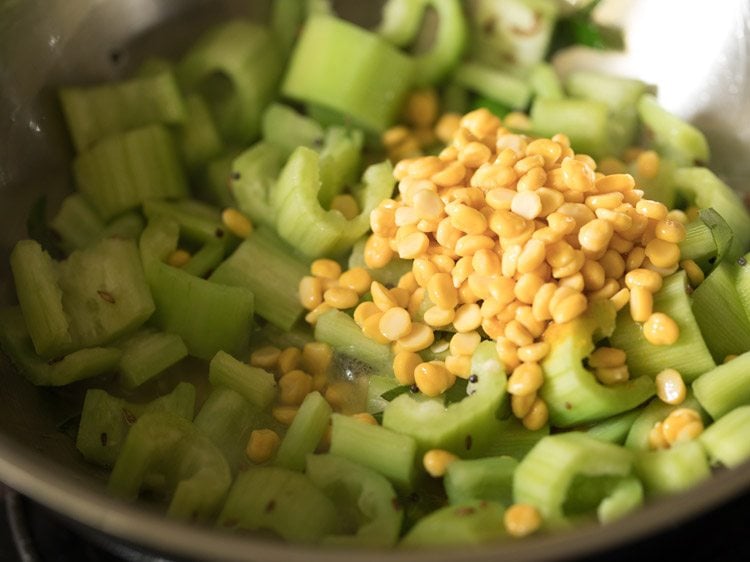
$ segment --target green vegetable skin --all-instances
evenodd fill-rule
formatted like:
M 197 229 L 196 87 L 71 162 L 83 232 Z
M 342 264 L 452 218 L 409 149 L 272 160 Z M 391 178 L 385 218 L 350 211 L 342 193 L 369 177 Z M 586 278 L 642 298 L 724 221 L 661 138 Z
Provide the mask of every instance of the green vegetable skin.
M 131 500 L 144 488 L 169 498 L 168 514 L 186 520 L 201 519 L 225 529 L 270 532 L 290 541 L 360 548 L 454 546 L 508 539 L 502 518 L 512 503 L 532 504 L 543 515 L 543 530 L 567 526 L 589 517 L 606 524 L 632 511 L 653 496 L 685 490 L 708 477 L 712 466 L 734 466 L 750 458 L 750 266 L 740 258 L 750 244 L 750 217 L 733 191 L 704 167 L 710 152 L 701 132 L 661 108 L 644 82 L 580 71 L 562 80 L 549 63 L 550 43 L 577 41 L 599 48 L 610 46 L 611 32 L 592 23 L 587 10 L 561 17 L 553 0 L 476 0 L 467 19 L 458 0 L 387 0 L 380 25 L 369 31 L 337 18 L 327 1 L 277 0 L 267 26 L 236 19 L 209 29 L 179 61 L 148 60 L 132 80 L 59 92 L 77 154 L 73 167 L 78 191 L 67 198 L 49 224 L 66 259 L 48 249 L 49 237 L 18 242 L 10 260 L 20 305 L 0 308 L 0 346 L 33 385 L 89 384 L 76 444 L 87 461 L 111 468 L 110 491 Z M 527 110 L 533 135 L 568 134 L 576 151 L 602 156 L 622 154 L 643 125 L 654 135 L 650 145 L 663 156 L 658 177 L 637 181 L 649 197 L 670 204 L 685 199 L 701 207 L 700 219 L 688 224 L 682 259 L 694 259 L 707 275 L 701 287 L 690 287 L 682 270 L 665 278 L 653 308 L 671 315 L 680 327 L 680 340 L 666 349 L 649 344 L 625 308 L 618 315 L 608 301 L 590 303 L 586 315 L 545 334 L 551 349 L 542 363 L 545 381 L 538 393 L 549 409 L 549 423 L 531 432 L 511 411 L 506 372 L 493 341 L 482 342 L 473 354 L 470 381 L 460 381 L 448 395 L 429 399 L 393 378 L 394 348 L 366 337 L 347 309 L 325 312 L 309 330 L 297 291 L 314 258 L 332 258 L 349 267 L 366 267 L 364 248 L 372 211 L 385 199 L 395 198 L 394 162 L 384 161 L 376 136 L 398 122 L 409 90 L 432 85 L 444 92 L 441 110 L 485 106 L 496 111 Z M 370 382 L 364 408 L 380 422 L 374 426 L 335 410 L 325 390 L 310 390 L 286 428 L 275 418 L 285 383 L 269 369 L 247 365 L 248 350 L 266 344 L 300 347 L 312 339 L 332 346 L 335 370 L 362 369 Z M 653 424 L 681 406 L 697 410 L 708 429 L 697 439 L 655 452 L 648 449 Z M 631 380 L 609 388 L 599 383 L 584 361 L 599 344 L 626 350 Z M 657 399 L 653 377 L 667 366 L 679 369 L 689 386 L 686 401 L 673 407 Z M 272 428 L 280 434 L 280 445 L 260 467 L 245 452 L 253 430 Z M 236 207 L 252 220 L 254 231 L 242 241 L 228 230 L 216 205 Z M 422 468 L 423 454 L 441 448 L 458 456 L 441 479 L 430 478 Z M 394 287 L 412 265 L 397 254 L 385 268 L 369 269 L 373 279 Z M 344 192 L 358 202 L 359 215 L 347 220 L 331 203 Z M 173 380 L 198 359 L 201 386 Z M 183 268 L 167 264 L 176 248 L 188 248 L 192 257 Z M 422 19 L 437 19 L 435 41 L 424 42 Z M 448 350 L 422 350 L 422 360 L 443 359 Z M 103 376 L 118 372 L 107 392 L 98 387 Z M 131 399 L 133 393 L 160 395 L 150 402 Z

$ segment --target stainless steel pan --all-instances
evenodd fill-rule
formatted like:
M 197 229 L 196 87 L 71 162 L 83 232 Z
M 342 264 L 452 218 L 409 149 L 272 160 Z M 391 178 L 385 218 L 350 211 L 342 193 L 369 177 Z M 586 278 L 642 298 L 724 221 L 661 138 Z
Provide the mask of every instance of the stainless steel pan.
M 62 84 L 95 81 L 122 75 L 143 52 L 177 53 L 212 21 L 247 12 L 262 17 L 267 7 L 263 2 L 215 0 L 0 0 L 0 305 L 12 302 L 14 295 L 7 263 L 14 241 L 25 236 L 25 218 L 32 203 L 45 193 L 52 208 L 69 188 L 68 160 L 71 154 L 54 95 L 54 88 Z M 665 529 L 750 489 L 750 465 L 727 471 L 689 492 L 651 504 L 636 515 L 606 527 L 584 527 L 568 533 L 462 551 L 372 553 L 319 550 L 278 543 L 261 537 L 228 535 L 212 529 L 191 527 L 165 520 L 153 506 L 124 504 L 107 497 L 104 488 L 106 475 L 83 462 L 70 439 L 58 428 L 74 411 L 81 389 L 48 390 L 35 388 L 15 373 L 0 355 L 0 480 L 34 499 L 96 531 L 175 556 L 199 559 L 243 560 L 374 561 L 428 560 L 434 561 L 566 558 L 603 550 Z M 660 99 L 669 109 L 694 122 L 706 132 L 713 150 L 713 168 L 736 188 L 747 192 L 750 175 L 750 97 L 747 92 L 750 73 L 750 4 L 745 0 L 611 0 L 603 2 L 598 17 L 626 25 L 628 46 L 626 55 L 604 56 L 577 51 L 564 54 L 555 62 L 561 71 L 582 66 L 603 68 L 643 79 L 658 86 Z M 342 2 L 348 12 L 373 8 L 370 2 Z

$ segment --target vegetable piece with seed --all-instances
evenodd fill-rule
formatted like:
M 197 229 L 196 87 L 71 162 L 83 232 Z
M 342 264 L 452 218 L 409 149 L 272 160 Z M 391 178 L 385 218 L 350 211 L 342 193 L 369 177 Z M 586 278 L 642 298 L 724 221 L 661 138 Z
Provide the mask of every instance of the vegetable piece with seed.
M 322 539 L 322 543 L 346 546 L 391 547 L 398 541 L 403 519 L 403 510 L 399 504 L 396 493 L 388 480 L 376 472 L 342 457 L 326 454 L 324 455 L 308 455 L 306 465 L 306 476 L 333 501 L 342 519 L 341 527 L 344 533 L 328 535 Z M 347 515 L 354 513 L 354 517 Z
M 342 457 L 378 472 L 387 478 L 400 490 L 411 490 L 415 482 L 417 471 L 417 444 L 413 438 L 378 425 L 370 425 L 351 417 L 335 413 L 331 415 L 332 427 L 330 453 Z
M 169 412 L 188 420 L 192 420 L 195 409 L 195 387 L 191 384 L 183 382 L 178 384 L 169 394 L 159 397 L 148 403 L 134 403 L 114 396 L 101 389 L 89 389 L 85 397 L 75 446 L 87 460 L 101 466 L 110 467 L 114 465 L 130 428 L 141 415 L 150 412 Z
M 264 142 L 272 144 L 282 152 L 284 160 L 299 146 L 306 146 L 312 149 L 317 148 L 323 141 L 325 132 L 322 126 L 315 120 L 303 115 L 288 105 L 274 102 L 265 109 L 262 118 L 262 137 Z
M 499 456 L 468 460 L 457 460 L 449 465 L 443 481 L 449 502 L 454 505 L 474 500 L 483 500 L 496 501 L 503 505 L 510 505 L 512 501 L 512 489 L 513 475 L 518 464 L 515 458 L 508 456 Z
M 578 424 L 600 420 L 631 409 L 654 395 L 655 391 L 653 382 L 649 377 L 641 376 L 613 386 L 604 386 L 597 382 L 593 373 L 583 366 L 582 361 L 594 348 L 595 340 L 611 334 L 614 321 L 614 307 L 607 301 L 592 302 L 586 314 L 567 324 L 554 326 L 546 331 L 545 338 L 550 344 L 550 352 L 542 363 L 545 381 L 539 393 L 548 405 L 551 424 L 558 427 L 570 427 Z
M 262 467 L 250 469 L 238 475 L 230 489 L 217 523 L 220 528 L 240 530 L 269 530 L 288 541 L 307 543 L 318 543 L 323 537 L 341 532 L 341 526 L 335 505 L 311 480 L 301 473 L 279 467 Z
M 220 209 L 196 199 L 185 199 L 178 201 L 171 201 L 151 200 L 144 203 L 143 208 L 144 215 L 150 220 L 159 217 L 165 217 L 178 222 L 180 237 L 196 244 L 219 241 L 223 243 L 227 249 L 236 244 L 236 240 L 232 236 L 222 221 Z
M 404 548 L 447 546 L 461 546 L 476 545 L 499 539 L 507 535 L 503 523 L 503 515 L 505 510 L 502 504 L 494 501 L 474 500 L 444 507 L 427 515 L 418 521 L 409 531 L 399 544 Z
M 581 478 L 607 478 L 613 484 L 629 477 L 633 464 L 633 453 L 622 447 L 601 441 L 577 432 L 571 432 L 545 437 L 525 456 L 516 469 L 514 480 L 514 500 L 519 503 L 531 504 L 539 510 L 545 522 L 551 526 L 564 524 L 567 518 L 565 510 L 566 502 L 578 499 L 576 490 L 585 490 L 586 486 L 576 486 Z M 585 505 L 590 509 L 596 509 L 614 490 L 614 486 L 605 486 Z
M 384 427 L 412 436 L 417 442 L 422 452 L 432 449 L 443 449 L 461 457 L 481 455 L 493 437 L 493 422 L 505 395 L 506 378 L 503 366 L 497 355 L 493 341 L 481 343 L 473 355 L 471 372 L 477 376 L 467 384 L 467 396 L 445 407 L 443 397 L 427 399 L 423 396 L 404 394 L 396 398 L 386 406 L 383 418 Z
M 239 208 L 245 213 L 258 225 L 264 225 L 271 228 L 275 227 L 275 216 L 271 206 L 271 194 L 277 178 L 285 162 L 284 150 L 274 144 L 264 141 L 259 141 L 231 159 L 230 190 L 236 200 Z
M 332 411 L 331 407 L 318 391 L 314 391 L 306 396 L 286 433 L 282 441 L 274 461 L 274 465 L 289 469 L 301 471 L 305 469 L 307 455 L 313 452 L 318 446 L 328 427 Z
M 150 412 L 141 416 L 130 429 L 110 476 L 108 487 L 111 493 L 126 500 L 135 500 L 143 487 L 151 487 L 170 496 L 168 515 L 181 520 L 209 520 L 218 512 L 231 483 L 230 469 L 222 453 L 188 420 L 167 412 Z
M 17 293 L 30 334 L 40 355 L 50 357 L 85 347 L 92 347 L 107 343 L 140 327 L 154 311 L 154 303 L 145 280 L 143 268 L 136 246 L 132 240 L 110 238 L 102 240 L 92 247 L 74 252 L 64 261 L 54 262 L 35 241 L 22 241 L 17 244 L 11 257 L 11 266 L 18 289 Z
M 75 252 L 60 264 L 59 284 L 62 291 L 62 303 L 70 323 L 69 330 L 75 342 L 82 347 L 107 343 L 120 336 L 131 332 L 142 325 L 153 314 L 155 305 L 150 293 L 137 247 L 133 240 L 108 238 L 85 250 Z

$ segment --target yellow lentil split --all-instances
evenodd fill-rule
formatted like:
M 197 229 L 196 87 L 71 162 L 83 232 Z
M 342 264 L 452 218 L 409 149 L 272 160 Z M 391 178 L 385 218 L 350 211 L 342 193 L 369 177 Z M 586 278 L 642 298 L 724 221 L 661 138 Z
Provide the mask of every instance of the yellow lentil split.
M 662 371 L 656 375 L 655 380 L 657 392 L 657 396 L 665 403 L 673 405 L 681 404 L 684 400 L 686 396 L 686 386 L 679 372 L 670 368 Z
M 504 513 L 504 526 L 509 535 L 516 538 L 521 538 L 529 535 L 538 530 L 542 522 L 541 514 L 532 504 L 512 504 Z
M 253 230 L 253 226 L 249 218 L 237 209 L 231 208 L 227 208 L 222 211 L 221 218 L 223 223 L 231 233 L 240 238 L 245 238 L 249 237 Z
M 180 268 L 186 266 L 193 256 L 189 252 L 183 249 L 175 249 L 167 258 L 166 263 L 173 267 Z
M 428 474 L 436 478 L 444 476 L 449 465 L 459 459 L 457 456 L 447 451 L 440 449 L 431 449 L 426 452 L 423 457 L 423 465 Z
M 698 436 L 703 430 L 703 423 L 699 413 L 695 410 L 690 408 L 678 408 L 670 413 L 663 421 L 661 427 L 664 439 L 671 445 L 691 440 Z
M 257 465 L 268 461 L 275 455 L 281 440 L 278 434 L 274 431 L 270 429 L 258 429 L 252 431 L 246 449 L 246 454 L 249 460 Z

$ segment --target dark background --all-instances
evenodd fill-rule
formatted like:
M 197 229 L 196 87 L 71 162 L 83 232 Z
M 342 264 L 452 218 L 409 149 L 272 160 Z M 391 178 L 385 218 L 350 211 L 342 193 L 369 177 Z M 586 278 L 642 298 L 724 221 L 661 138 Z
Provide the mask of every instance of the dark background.
M 580 562 L 621 562 L 637 560 L 699 560 L 703 562 L 729 562 L 750 561 L 750 492 L 680 526 L 635 544 L 612 551 L 580 559 Z M 118 557 L 83 540 L 52 513 L 32 502 L 25 500 L 23 504 L 28 529 L 39 558 L 21 557 L 14 544 L 8 521 L 8 515 L 4 500 L 0 512 L 0 562 L 119 562 L 123 560 L 145 562 L 152 560 L 147 554 L 128 552 L 125 557 Z M 0 498 L 6 495 L 4 489 L 0 487 Z M 159 562 L 168 562 L 161 558 Z

